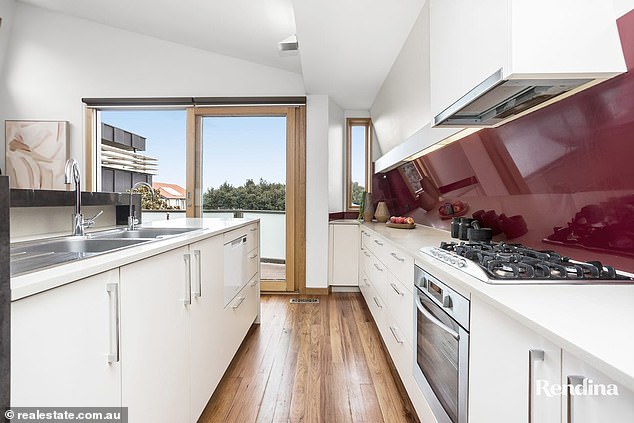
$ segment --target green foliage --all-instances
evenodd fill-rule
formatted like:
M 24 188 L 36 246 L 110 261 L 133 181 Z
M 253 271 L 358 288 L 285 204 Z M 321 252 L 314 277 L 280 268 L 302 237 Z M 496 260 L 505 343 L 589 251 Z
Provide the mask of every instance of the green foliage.
M 365 188 L 364 187 L 359 185 L 358 182 L 353 182 L 352 187 L 352 204 L 357 205 L 361 205 L 363 201 L 364 197 Z
M 225 182 L 217 188 L 208 188 L 203 195 L 203 209 L 208 210 L 219 209 L 242 210 L 285 210 L 285 202 L 286 188 L 285 184 L 279 183 L 269 183 L 262 179 L 256 185 L 252 179 L 248 179 L 244 185 L 236 187 Z

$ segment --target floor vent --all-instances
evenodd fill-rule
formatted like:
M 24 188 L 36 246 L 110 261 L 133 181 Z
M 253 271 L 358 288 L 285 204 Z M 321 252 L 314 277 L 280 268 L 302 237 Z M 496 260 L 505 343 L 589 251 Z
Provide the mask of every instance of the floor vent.
M 320 302 L 321 301 L 317 298 L 294 298 L 290 299 L 290 301 L 291 304 L 303 304 L 308 303 L 315 304 Z

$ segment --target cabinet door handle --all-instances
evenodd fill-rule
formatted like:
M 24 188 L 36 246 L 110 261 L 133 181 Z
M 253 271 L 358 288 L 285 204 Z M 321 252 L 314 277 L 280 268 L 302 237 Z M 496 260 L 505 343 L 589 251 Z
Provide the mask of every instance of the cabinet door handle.
M 184 259 L 186 267 L 187 277 L 185 281 L 185 292 L 184 305 L 191 305 L 192 299 L 191 285 L 192 281 L 191 262 L 191 255 L 188 253 L 184 254 Z
M 528 419 L 528 423 L 534 423 L 534 385 L 534 378 L 535 380 L 534 369 L 535 363 L 538 361 L 543 362 L 544 360 L 545 354 L 544 350 L 532 349 L 529 352 L 529 385 L 528 406 L 529 414 Z
M 255 287 L 257 285 L 258 279 L 256 278 L 254 278 L 253 282 L 251 282 L 250 286 L 253 287 Z
M 363 280 L 365 283 L 365 285 L 369 287 L 370 285 L 370 284 L 367 278 L 363 278 Z
M 383 272 L 383 269 L 375 263 L 374 262 L 374 266 L 378 271 Z
M 363 250 L 364 255 L 369 258 L 371 257 L 371 253 L 370 255 L 367 251 Z
M 404 342 L 404 340 L 399 336 L 397 328 L 393 326 L 389 326 L 389 328 L 393 336 L 398 344 L 403 344 Z
M 197 286 L 198 284 L 197 290 L 192 293 L 194 298 L 197 298 L 202 297 L 202 269 L 201 250 L 194 250 L 193 253 L 194 257 L 196 261 L 197 271 Z
M 404 296 L 404 293 L 399 290 L 397 285 L 393 282 L 391 282 L 390 285 L 395 292 L 400 296 Z
M 404 262 L 406 260 L 403 258 L 399 257 L 396 253 L 393 252 L 389 254 L 396 259 L 396 260 L 400 262 Z
M 110 339 L 109 348 L 112 348 L 112 337 L 114 334 L 114 351 L 110 350 L 107 356 L 107 362 L 110 364 L 120 361 L 120 336 L 119 313 L 119 291 L 117 283 L 107 283 L 106 288 L 111 304 L 114 300 L 114 313 L 112 305 L 110 307 Z
M 375 296 L 374 295 L 373 299 L 375 303 L 378 307 L 382 309 L 383 307 L 380 303 L 377 297 Z
M 257 231 L 257 228 L 251 228 L 249 229 L 252 233 L 253 232 Z
M 375 239 L 374 241 L 377 245 L 381 246 L 385 245 L 383 243 Z
M 237 303 L 232 304 L 231 308 L 234 309 L 234 310 L 240 307 L 240 306 L 246 298 L 247 297 L 239 297 L 236 302 Z
M 363 231 L 362 230 L 362 235 L 366 236 L 367 237 L 371 236 L 367 233 L 368 232 Z
M 249 256 L 249 259 L 254 259 L 258 256 L 257 253 L 255 254 L 253 254 Z
M 567 378 L 567 423 L 574 423 L 574 408 L 573 395 L 574 397 L 573 391 L 576 386 L 583 384 L 585 377 L 577 375 L 568 375 Z

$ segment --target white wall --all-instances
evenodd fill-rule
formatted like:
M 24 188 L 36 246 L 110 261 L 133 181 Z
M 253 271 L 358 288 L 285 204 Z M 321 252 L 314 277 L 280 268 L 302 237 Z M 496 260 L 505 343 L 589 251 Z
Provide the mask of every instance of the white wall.
M 0 119 L 33 119 L 66 120 L 71 122 L 71 155 L 83 164 L 83 112 L 82 97 L 226 96 L 291 95 L 304 95 L 302 75 L 149 37 L 16 2 L 12 33 L 5 61 L 5 72 L 0 88 Z M 0 149 L 0 163 L 4 163 L 4 149 Z
M 385 153 L 400 144 L 431 120 L 429 100 L 430 89 L 429 68 L 429 2 L 426 2 L 421 11 L 404 45 L 381 88 L 371 108 L 371 114 L 381 150 Z
M 618 18 L 625 14 L 633 9 L 634 9 L 634 0 L 613 0 L 616 17 Z
M 9 42 L 13 19 L 15 4 L 15 0 L 0 0 L 0 18 L 2 18 L 2 22 L 0 26 L 0 77 L 2 76 L 7 48 Z
M 344 167 L 345 135 L 345 120 L 343 111 L 330 97 L 328 107 L 328 123 L 329 127 L 328 140 L 328 151 L 329 155 L 328 168 L 328 210 L 330 213 L 335 212 L 340 212 L 344 210 Z
M 307 100 L 306 133 L 306 153 L 307 157 L 306 172 L 306 288 L 326 288 L 328 284 L 328 213 L 329 203 L 328 182 L 329 154 L 328 150 L 329 142 L 329 99 L 327 95 L 308 95 Z

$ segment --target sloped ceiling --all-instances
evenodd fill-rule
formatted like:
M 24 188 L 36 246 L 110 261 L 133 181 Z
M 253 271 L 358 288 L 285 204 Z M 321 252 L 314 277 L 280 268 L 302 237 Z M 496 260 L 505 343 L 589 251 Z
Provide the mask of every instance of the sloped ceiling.
M 18 0 L 25 3 L 122 29 L 302 74 L 307 94 L 329 94 L 343 109 L 369 109 L 414 23 L 425 0 L 400 0 L 396 3 L 377 0 L 233 0 L 229 1 L 195 0 Z M 276 44 L 296 32 L 300 46 L 300 55 L 280 56 Z

